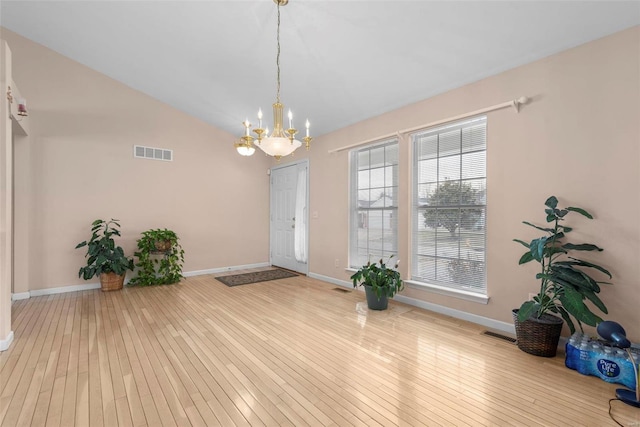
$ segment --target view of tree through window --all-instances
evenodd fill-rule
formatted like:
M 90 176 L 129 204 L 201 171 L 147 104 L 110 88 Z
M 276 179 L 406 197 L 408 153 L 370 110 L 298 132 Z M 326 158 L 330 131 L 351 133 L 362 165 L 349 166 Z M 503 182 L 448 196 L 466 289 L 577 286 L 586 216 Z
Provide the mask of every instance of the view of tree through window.
M 414 153 L 414 200 L 412 232 L 412 279 L 418 281 L 485 294 L 486 290 L 485 267 L 486 171 L 486 117 L 455 123 L 445 127 L 413 135 Z

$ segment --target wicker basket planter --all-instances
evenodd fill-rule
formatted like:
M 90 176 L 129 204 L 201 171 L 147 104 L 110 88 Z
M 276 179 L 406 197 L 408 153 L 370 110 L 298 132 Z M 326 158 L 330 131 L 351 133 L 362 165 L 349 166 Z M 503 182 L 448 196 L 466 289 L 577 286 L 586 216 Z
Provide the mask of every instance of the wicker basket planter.
M 525 352 L 536 356 L 549 357 L 555 357 L 563 325 L 563 320 L 555 316 L 549 314 L 545 314 L 539 319 L 529 319 L 523 322 L 519 322 L 517 317 L 518 309 L 512 310 L 516 332 L 517 344 L 518 348 Z
M 104 292 L 109 291 L 122 290 L 124 281 L 125 277 L 125 274 L 119 275 L 115 273 L 101 273 L 100 276 L 101 290 Z
M 166 252 L 171 249 L 173 243 L 169 240 L 156 240 L 154 244 L 155 245 L 155 249 L 159 252 Z

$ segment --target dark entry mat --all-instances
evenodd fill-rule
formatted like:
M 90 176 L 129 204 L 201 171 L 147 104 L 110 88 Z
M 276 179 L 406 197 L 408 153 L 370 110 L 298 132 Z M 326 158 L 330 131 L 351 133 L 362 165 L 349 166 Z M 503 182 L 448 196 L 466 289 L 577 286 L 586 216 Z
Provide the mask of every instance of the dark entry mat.
M 216 277 L 215 279 L 230 287 L 273 280 L 288 278 L 298 276 L 296 273 L 286 270 L 278 268 L 279 269 L 268 270 L 264 271 Z

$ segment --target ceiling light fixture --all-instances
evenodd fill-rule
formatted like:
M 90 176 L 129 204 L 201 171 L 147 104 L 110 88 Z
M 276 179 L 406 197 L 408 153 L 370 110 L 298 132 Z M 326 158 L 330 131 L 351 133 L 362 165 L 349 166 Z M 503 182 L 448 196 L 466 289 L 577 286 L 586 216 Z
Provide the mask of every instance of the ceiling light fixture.
M 276 101 L 273 105 L 273 115 L 274 125 L 272 134 L 269 137 L 269 128 L 262 128 L 262 112 L 259 108 L 258 115 L 258 127 L 253 130 L 258 138 L 251 137 L 251 123 L 246 119 L 243 123 L 245 130 L 245 134 L 240 138 L 240 142 L 234 144 L 239 154 L 246 156 L 251 156 L 255 151 L 254 144 L 268 155 L 275 157 L 278 161 L 282 157 L 291 154 L 303 144 L 294 137 L 298 132 L 293 126 L 293 117 L 290 109 L 288 113 L 288 128 L 284 130 L 283 123 L 283 114 L 284 106 L 280 101 L 280 6 L 285 6 L 289 0 L 273 0 L 277 7 L 277 54 L 276 58 L 277 72 L 277 92 Z M 310 143 L 312 139 L 309 135 L 310 124 L 308 119 L 305 124 L 306 130 L 306 136 L 302 139 L 305 143 L 307 150 L 310 148 Z

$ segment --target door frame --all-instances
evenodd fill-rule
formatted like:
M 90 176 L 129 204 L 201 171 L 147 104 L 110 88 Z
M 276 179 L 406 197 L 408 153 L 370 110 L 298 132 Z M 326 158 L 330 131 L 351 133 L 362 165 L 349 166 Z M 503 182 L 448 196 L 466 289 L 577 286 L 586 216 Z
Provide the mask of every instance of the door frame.
M 273 215 L 274 210 L 273 191 L 272 187 L 273 187 L 272 171 L 294 166 L 298 167 L 302 165 L 306 166 L 307 175 L 306 184 L 306 207 L 307 205 L 305 221 L 306 243 L 307 262 L 303 266 L 302 271 L 297 271 L 308 276 L 309 270 L 309 221 L 310 217 L 309 213 L 310 189 L 310 170 L 309 159 L 303 159 L 292 162 L 272 167 L 269 171 L 270 181 L 269 187 L 270 193 L 269 201 L 270 205 L 269 211 L 270 215 L 269 228 L 270 226 L 269 241 L 269 264 L 273 265 L 272 261 L 273 245 L 275 240 L 274 238 Z

